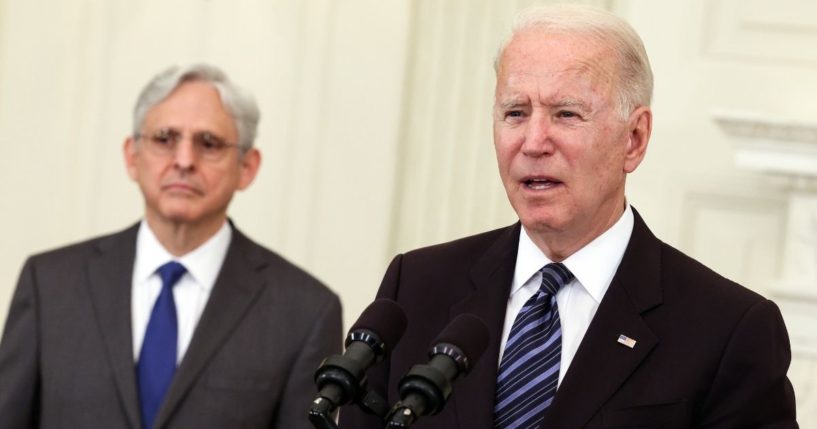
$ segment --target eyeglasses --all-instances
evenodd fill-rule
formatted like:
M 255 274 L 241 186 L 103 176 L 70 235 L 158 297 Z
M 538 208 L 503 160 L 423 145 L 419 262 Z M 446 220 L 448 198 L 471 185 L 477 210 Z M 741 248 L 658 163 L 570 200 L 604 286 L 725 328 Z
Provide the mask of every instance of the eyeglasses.
M 142 140 L 146 143 L 145 146 L 150 152 L 158 156 L 167 157 L 174 155 L 179 143 L 184 137 L 184 132 L 171 128 L 164 128 L 150 133 L 140 133 L 135 136 L 137 140 Z M 234 148 L 238 148 L 239 144 L 229 143 L 222 138 L 208 131 L 197 132 L 192 134 L 192 141 L 194 154 L 203 160 L 210 161 L 217 161 L 223 158 L 229 149 Z

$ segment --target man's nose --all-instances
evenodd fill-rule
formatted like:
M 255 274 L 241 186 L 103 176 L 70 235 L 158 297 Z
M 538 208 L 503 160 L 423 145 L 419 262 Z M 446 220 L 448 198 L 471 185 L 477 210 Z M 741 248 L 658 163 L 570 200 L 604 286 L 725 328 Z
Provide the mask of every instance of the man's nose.
M 194 165 L 196 157 L 195 146 L 192 137 L 180 137 L 175 146 L 174 156 L 174 163 L 176 167 L 183 169 L 189 169 Z
M 552 128 L 552 124 L 549 117 L 545 115 L 541 115 L 533 114 L 527 123 L 527 127 L 521 149 L 523 154 L 533 157 L 538 157 L 548 155 L 553 153 Z

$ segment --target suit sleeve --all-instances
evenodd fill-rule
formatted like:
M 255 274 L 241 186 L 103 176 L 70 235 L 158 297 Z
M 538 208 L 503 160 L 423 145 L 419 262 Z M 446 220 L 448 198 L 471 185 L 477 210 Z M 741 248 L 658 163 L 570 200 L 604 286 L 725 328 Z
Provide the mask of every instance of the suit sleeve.
M 379 418 L 373 415 L 364 413 L 358 406 L 351 404 L 342 408 L 340 412 L 339 429 L 380 429 L 384 428 L 384 422 Z M 377 298 L 385 298 L 397 301 L 402 255 L 398 255 L 393 259 L 384 276 L 377 294 Z M 377 393 L 388 402 L 389 398 L 387 394 L 390 364 L 388 360 L 384 360 L 373 367 L 366 373 L 367 381 L 367 387 Z
M 292 368 L 281 400 L 277 406 L 276 418 L 271 428 L 280 429 L 312 429 L 307 417 L 307 413 L 310 404 L 316 394 L 316 389 L 313 378 L 315 371 L 324 357 L 341 352 L 342 328 L 341 306 L 338 297 L 333 294 L 330 299 L 325 300 L 320 306 L 316 306 L 315 321 Z
M 789 340 L 780 311 L 773 302 L 766 300 L 757 303 L 746 312 L 734 331 L 726 348 L 708 396 L 704 403 L 700 428 L 750 428 L 781 429 L 798 428 L 795 418 L 795 402 L 793 388 L 786 375 L 791 357 Z
M 0 428 L 10 429 L 36 428 L 39 396 L 38 343 L 38 313 L 33 262 L 29 258 L 23 269 L 13 297 L 0 344 Z

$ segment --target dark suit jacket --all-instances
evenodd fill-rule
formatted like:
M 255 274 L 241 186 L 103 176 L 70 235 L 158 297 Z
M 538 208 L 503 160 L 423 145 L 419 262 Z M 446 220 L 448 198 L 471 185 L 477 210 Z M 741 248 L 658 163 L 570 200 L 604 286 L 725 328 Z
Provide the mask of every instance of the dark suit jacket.
M 132 342 L 130 297 L 137 225 L 125 231 L 34 256 L 26 262 L 10 309 L 0 349 L 0 428 L 141 429 Z M 339 299 L 315 279 L 277 255 L 256 244 L 234 228 L 227 255 L 186 354 L 180 364 L 155 423 L 155 428 L 271 428 L 290 429 L 311 427 L 304 416 L 316 391 L 311 377 L 323 357 L 340 351 L 342 330 Z
M 779 310 L 772 302 L 720 276 L 654 237 L 636 212 L 634 230 L 620 266 L 587 331 L 549 410 L 545 414 L 541 429 L 614 428 L 796 428 L 793 390 L 786 376 L 790 358 L 789 341 Z M 492 425 L 500 337 L 515 265 L 520 225 L 514 226 L 399 255 L 390 264 L 378 295 L 394 299 L 406 310 L 409 322 L 406 333 L 387 361 L 369 371 L 370 385 L 396 402 L 396 384 L 413 364 L 426 362 L 429 344 L 454 316 L 460 313 L 474 313 L 488 323 L 491 339 L 487 350 L 468 376 L 454 382 L 454 393 L 440 415 L 423 417 L 413 428 L 470 429 L 490 429 Z M 341 410 L 341 429 L 382 429 L 382 423 L 350 406 Z M 621 333 L 638 341 L 632 350 L 616 341 Z

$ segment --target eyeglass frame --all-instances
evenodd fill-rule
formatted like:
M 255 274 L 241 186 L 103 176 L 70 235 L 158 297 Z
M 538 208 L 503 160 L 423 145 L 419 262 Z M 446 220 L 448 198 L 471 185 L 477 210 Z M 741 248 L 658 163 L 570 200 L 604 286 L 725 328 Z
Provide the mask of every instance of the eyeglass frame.
M 201 159 L 210 162 L 216 162 L 223 159 L 229 148 L 236 148 L 241 152 L 240 155 L 246 154 L 247 150 L 237 143 L 231 143 L 216 134 L 209 131 L 198 131 L 191 134 L 191 141 L 193 145 L 193 151 L 196 156 Z M 165 157 L 169 157 L 175 154 L 178 148 L 179 143 L 185 138 L 185 134 L 189 134 L 172 127 L 165 127 L 151 132 L 141 132 L 134 135 L 136 141 L 143 140 L 147 140 L 148 144 L 146 145 L 149 151 L 158 156 Z M 205 144 L 215 144 L 217 148 L 217 153 L 208 153 Z M 160 142 L 162 138 L 171 139 L 165 143 Z

